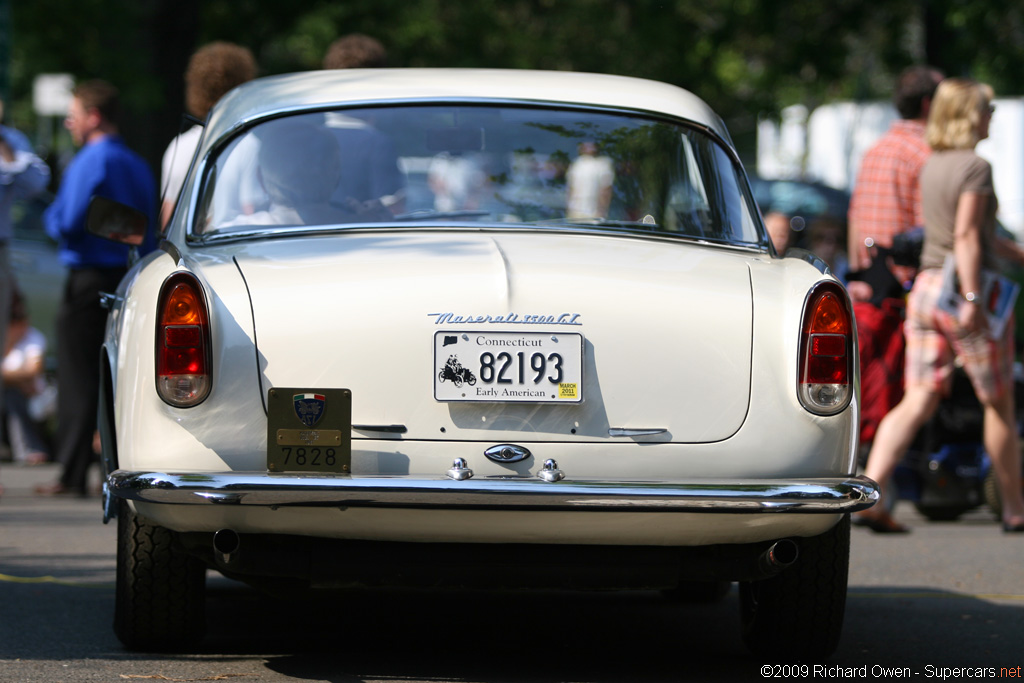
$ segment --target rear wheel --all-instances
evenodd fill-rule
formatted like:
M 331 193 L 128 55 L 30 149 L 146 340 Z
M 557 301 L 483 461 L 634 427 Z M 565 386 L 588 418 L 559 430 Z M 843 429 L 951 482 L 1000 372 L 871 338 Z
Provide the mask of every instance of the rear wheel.
M 954 521 L 967 512 L 975 507 L 971 505 L 932 505 L 915 503 L 916 510 L 930 521 Z
M 179 548 L 173 532 L 165 528 L 147 523 L 136 515 L 124 500 L 118 500 L 118 540 L 114 630 L 119 639 L 128 649 L 150 651 L 181 651 L 197 646 L 205 635 L 205 565 Z
M 816 660 L 826 657 L 836 649 L 841 633 L 846 600 L 850 543 L 850 519 L 847 515 L 829 531 L 818 536 L 800 539 L 800 553 L 796 562 L 776 576 L 765 580 L 740 583 L 740 596 L 743 638 L 749 650 L 763 657 Z

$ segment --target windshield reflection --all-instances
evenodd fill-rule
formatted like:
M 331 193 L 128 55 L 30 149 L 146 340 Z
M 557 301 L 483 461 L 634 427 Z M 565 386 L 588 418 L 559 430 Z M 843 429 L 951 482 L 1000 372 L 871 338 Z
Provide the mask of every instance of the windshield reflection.
M 391 224 L 480 224 L 566 226 L 624 230 L 693 237 L 736 244 L 760 244 L 756 220 L 737 166 L 719 143 L 700 130 L 637 116 L 529 107 L 431 105 L 307 113 L 261 122 L 233 140 L 208 165 L 193 233 L 202 234 L 250 233 L 262 226 L 286 227 Z

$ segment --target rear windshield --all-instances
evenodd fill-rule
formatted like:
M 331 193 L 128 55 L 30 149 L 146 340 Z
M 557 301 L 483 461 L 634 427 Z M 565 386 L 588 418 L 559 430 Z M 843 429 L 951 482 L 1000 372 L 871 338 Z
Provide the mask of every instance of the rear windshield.
M 362 109 L 298 114 L 261 122 L 228 143 L 207 166 L 193 233 L 201 234 L 250 233 L 262 226 L 462 225 L 498 224 L 502 227 L 588 227 L 692 237 L 735 244 L 760 244 L 756 217 L 739 169 L 719 142 L 697 128 L 635 116 L 548 108 L 432 105 Z

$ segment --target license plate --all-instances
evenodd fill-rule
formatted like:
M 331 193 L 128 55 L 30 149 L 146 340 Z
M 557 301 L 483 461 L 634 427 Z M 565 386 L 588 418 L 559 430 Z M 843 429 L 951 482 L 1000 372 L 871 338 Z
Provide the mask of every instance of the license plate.
M 268 391 L 267 469 L 271 472 L 301 472 L 348 473 L 351 469 L 351 392 L 347 389 L 316 389 L 276 387 Z
M 434 398 L 439 401 L 565 403 L 581 403 L 583 394 L 583 336 L 577 333 L 546 333 L 441 331 L 434 335 Z

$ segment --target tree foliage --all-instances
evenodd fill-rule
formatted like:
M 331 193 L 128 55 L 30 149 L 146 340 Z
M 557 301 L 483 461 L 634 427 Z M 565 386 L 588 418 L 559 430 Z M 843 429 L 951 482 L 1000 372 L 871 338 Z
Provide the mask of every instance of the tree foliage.
M 895 74 L 907 64 L 929 61 L 951 74 L 971 75 L 992 83 L 1001 95 L 1024 93 L 1024 6 L 992 0 L 702 0 L 475 0 L 471 2 L 428 0 L 76 0 L 35 0 L 12 5 L 12 93 L 19 118 L 27 117 L 32 80 L 37 73 L 68 72 L 78 78 L 102 77 L 119 84 L 134 115 L 126 135 L 153 160 L 179 126 L 182 109 L 182 76 L 190 51 L 210 40 L 230 40 L 252 48 L 265 74 L 317 68 L 329 43 L 340 34 L 361 31 L 386 43 L 394 66 L 422 67 L 451 66 L 599 71 L 651 78 L 681 85 L 697 93 L 721 113 L 738 139 L 751 134 L 757 118 L 798 102 L 812 107 L 836 99 L 887 98 Z

